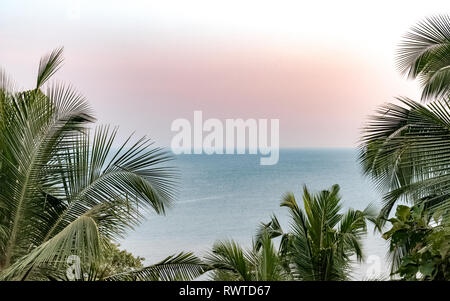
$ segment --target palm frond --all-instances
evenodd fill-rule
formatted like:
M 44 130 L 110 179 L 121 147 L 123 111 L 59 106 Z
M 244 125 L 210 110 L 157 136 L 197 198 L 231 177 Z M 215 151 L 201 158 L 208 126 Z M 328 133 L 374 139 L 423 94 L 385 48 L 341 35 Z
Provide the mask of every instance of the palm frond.
M 22 243 L 29 242 L 39 245 L 32 238 L 41 225 L 40 218 L 45 201 L 43 190 L 54 185 L 51 179 L 54 174 L 46 166 L 61 152 L 66 149 L 70 143 L 84 125 L 92 120 L 87 105 L 82 105 L 80 109 L 74 111 L 72 107 L 65 107 L 66 101 L 62 100 L 58 103 L 51 101 L 41 91 L 26 91 L 13 95 L 7 108 L 2 112 L 7 130 L 2 130 L 0 134 L 1 145 L 0 156 L 2 163 L 2 186 L 6 188 L 0 190 L 0 202 L 6 210 L 1 213 L 5 217 L 4 222 L 10 225 L 7 235 L 0 237 L 0 245 L 3 264 L 8 266 L 14 253 L 21 255 L 16 250 L 26 253 L 27 246 Z M 83 104 L 82 100 L 78 102 Z
M 161 148 L 153 147 L 153 142 L 145 137 L 131 144 L 131 137 L 117 147 L 115 140 L 117 130 L 111 130 L 107 127 L 98 127 L 92 132 L 87 125 L 95 120 L 85 99 L 70 86 L 57 83 L 46 84 L 51 76 L 61 67 L 62 59 L 62 47 L 42 58 L 39 67 L 36 89 L 16 93 L 7 77 L 2 71 L 0 79 L 0 268 L 2 277 L 9 279 L 25 279 L 30 275 L 34 280 L 43 270 L 48 278 L 57 279 L 60 275 L 62 263 L 68 255 L 78 255 L 88 267 L 109 242 L 124 236 L 126 231 L 142 221 L 146 209 L 163 215 L 176 195 L 177 171 L 166 163 L 173 158 Z M 192 257 L 180 255 L 166 260 L 170 264 L 178 262 L 188 264 Z M 180 276 L 185 278 L 196 273 L 192 268 L 184 270 L 179 266 Z M 171 277 L 168 269 L 160 278 Z
M 405 36 L 400 46 L 397 56 L 398 67 L 401 72 L 411 78 L 419 78 L 423 87 L 422 100 L 429 100 L 435 98 L 440 98 L 447 99 L 450 93 L 450 15 L 436 15 L 425 19 L 412 28 Z
M 350 209 L 345 212 L 340 221 L 337 234 L 342 237 L 338 240 L 342 244 L 341 248 L 346 249 L 352 250 L 360 262 L 364 259 L 364 255 L 362 249 L 362 238 L 366 235 L 367 231 L 367 221 L 376 217 L 376 213 L 373 206 L 369 205 L 362 211 Z
M 66 260 L 69 256 L 74 255 L 78 256 L 82 262 L 92 262 L 99 259 L 100 253 L 100 239 L 97 225 L 91 217 L 83 215 L 69 225 L 63 230 L 49 240 L 33 249 L 29 254 L 23 256 L 12 265 L 0 273 L 0 279 L 9 280 L 15 280 L 22 279 L 23 275 L 34 267 L 38 267 L 42 265 L 51 266 L 55 267 L 56 269 L 67 266 Z
M 360 161 L 366 174 L 370 175 L 381 190 L 385 192 L 384 203 L 381 216 L 387 217 L 395 202 L 401 199 L 408 201 L 429 198 L 434 195 L 442 196 L 447 195 L 449 186 L 450 148 L 448 141 L 450 137 L 450 108 L 448 103 L 444 101 L 436 101 L 425 106 L 419 104 L 407 98 L 399 98 L 404 107 L 393 104 L 389 104 L 379 109 L 378 114 L 372 117 L 366 128 L 360 148 Z M 442 206 L 446 202 L 441 202 Z
M 271 240 L 272 239 L 280 236 L 284 236 L 284 234 L 280 224 L 276 216 L 272 216 L 271 221 L 267 223 L 261 223 L 261 224 L 258 228 L 255 235 L 255 248 L 258 252 L 262 245 L 262 241 L 265 235 L 268 234 Z
M 36 89 L 41 88 L 44 83 L 61 67 L 63 60 L 63 47 L 62 47 L 52 51 L 52 52 L 46 55 L 40 60 L 37 78 Z
M 180 254 L 170 256 L 158 263 L 138 270 L 126 272 L 106 277 L 102 280 L 109 281 L 124 281 L 128 280 L 137 281 L 187 281 L 195 279 L 207 271 L 208 267 L 197 257 L 191 253 L 178 253 Z
M 140 139 L 135 144 L 129 144 L 130 138 L 116 150 L 112 150 L 117 130 L 110 131 L 108 127 L 99 127 L 94 131 L 93 139 L 90 143 L 90 135 L 80 135 L 70 151 L 58 158 L 60 171 L 55 181 L 62 183 L 60 191 L 62 193 L 61 198 L 67 205 L 65 209 L 53 223 L 48 224 L 45 235 L 44 241 L 62 229 L 81 214 L 89 211 L 94 214 L 103 236 L 109 239 L 123 237 L 125 230 L 138 224 L 143 218 L 141 211 L 151 209 L 159 214 L 164 214 L 165 210 L 172 202 L 177 181 L 176 169 L 164 164 L 172 158 L 168 153 L 159 148 L 151 148 L 152 141 L 144 138 Z
M 205 258 L 205 263 L 215 270 L 221 271 L 229 275 L 229 279 L 245 281 L 250 281 L 254 279 L 250 263 L 251 256 L 234 241 L 218 241 L 213 246 L 212 250 Z
M 261 235 L 260 242 L 261 245 L 259 253 L 254 247 L 251 257 L 252 257 L 252 265 L 256 267 L 255 270 L 255 280 L 260 281 L 276 281 L 285 280 L 289 278 L 290 274 L 286 272 L 282 263 L 283 257 L 279 256 L 279 253 L 276 249 L 272 241 L 271 235 L 267 231 Z

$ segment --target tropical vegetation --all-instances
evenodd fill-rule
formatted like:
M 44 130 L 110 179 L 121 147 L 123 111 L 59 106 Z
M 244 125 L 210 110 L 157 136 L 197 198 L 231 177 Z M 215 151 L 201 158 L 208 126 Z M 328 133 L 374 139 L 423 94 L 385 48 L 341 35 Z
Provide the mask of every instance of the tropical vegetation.
M 61 67 L 63 48 L 55 50 L 40 60 L 35 88 L 24 91 L 17 91 L 14 84 L 4 72 L 0 72 L 0 278 L 18 280 L 56 278 L 66 269 L 68 260 L 75 255 L 84 266 L 98 264 L 111 246 L 111 242 L 122 237 L 142 220 L 147 210 L 162 215 L 173 200 L 176 187 L 176 171 L 165 163 L 172 158 L 164 151 L 154 146 L 152 141 L 144 137 L 133 142 L 131 137 L 121 144 L 116 141 L 117 129 L 110 129 L 107 125 L 91 128 L 94 121 L 93 113 L 85 99 L 69 85 L 49 81 L 52 75 Z M 168 271 L 161 279 L 172 274 L 190 279 L 200 274 L 203 268 L 196 264 L 192 254 L 181 254 L 170 258 L 157 267 Z M 138 278 L 157 278 L 155 273 L 140 267 Z
M 448 280 L 450 276 L 450 234 L 447 227 L 440 223 L 439 216 L 430 216 L 422 203 L 411 207 L 400 205 L 397 207 L 395 217 L 388 220 L 392 226 L 391 229 L 383 234 L 383 238 L 390 240 L 390 250 L 393 261 L 394 269 L 401 278 L 407 280 Z
M 117 128 L 94 126 L 95 119 L 86 99 L 69 85 L 48 81 L 62 65 L 62 47 L 41 58 L 35 85 L 31 90 L 19 91 L 4 71 L 0 71 L 0 280 L 101 280 L 105 281 L 130 280 L 191 280 L 208 271 L 212 280 L 242 281 L 293 280 L 310 281 L 351 280 L 352 263 L 364 260 L 362 241 L 368 230 L 368 222 L 372 222 L 388 242 L 392 277 L 405 280 L 449 280 L 450 246 L 450 16 L 433 16 L 419 23 L 406 34 L 400 46 L 397 59 L 399 70 L 409 78 L 418 79 L 422 87 L 421 103 L 405 97 L 379 107 L 363 131 L 359 160 L 364 172 L 383 193 L 382 209 L 376 214 L 371 206 L 362 210 L 349 209 L 343 212 L 339 186 L 334 184 L 330 189 L 312 193 L 304 186 L 301 207 L 292 192 L 283 196 L 280 206 L 287 208 L 290 219 L 289 231 L 285 231 L 276 216 L 259 227 L 250 248 L 246 249 L 233 240 L 217 241 L 203 260 L 188 252 L 169 256 L 156 264 L 145 266 L 144 259 L 120 249 L 116 242 L 142 221 L 148 211 L 163 215 L 173 202 L 177 188 L 177 171 L 168 164 L 172 157 L 145 137 L 135 140 L 131 136 L 121 144 L 117 140 Z
M 406 75 L 412 79 L 419 79 L 422 87 L 422 100 L 436 100 L 440 99 L 447 100 L 450 95 L 450 60 L 449 56 L 450 52 L 450 15 L 435 15 L 427 18 L 412 27 L 410 31 L 405 35 L 398 52 L 397 59 L 398 67 L 401 73 Z
M 300 209 L 292 193 L 285 194 L 281 206 L 288 207 L 291 217 L 291 230 L 284 233 L 276 216 L 258 230 L 253 247 L 246 251 L 234 241 L 218 241 L 205 261 L 214 269 L 212 278 L 216 280 L 346 280 L 350 278 L 352 255 L 359 261 L 363 257 L 361 239 L 367 230 L 367 221 L 373 222 L 376 230 L 385 231 L 381 237 L 389 241 L 389 255 L 392 275 L 395 279 L 412 280 L 449 280 L 450 240 L 450 72 L 450 17 L 442 15 L 428 18 L 416 25 L 405 36 L 397 56 L 399 70 L 409 78 L 419 79 L 422 86 L 422 104 L 405 97 L 398 98 L 398 103 L 389 103 L 380 107 L 365 127 L 360 148 L 360 160 L 364 173 L 372 178 L 384 195 L 382 208 L 376 219 L 370 207 L 362 211 L 349 210 L 341 215 L 337 185 L 314 196 L 304 186 L 303 209 Z M 270 240 L 279 237 L 281 242 L 276 250 Z M 404 206 L 403 202 L 412 203 L 412 207 Z M 397 205 L 394 217 L 391 211 Z M 391 229 L 385 230 L 389 223 Z
M 360 160 L 365 173 L 373 178 L 376 184 L 384 193 L 383 207 L 378 218 L 379 226 L 389 222 L 393 228 L 382 236 L 390 242 L 393 274 L 403 279 L 420 280 L 449 279 L 448 272 L 444 272 L 448 265 L 449 256 L 450 186 L 450 93 L 450 16 L 434 16 L 426 19 L 411 29 L 402 42 L 398 55 L 399 70 L 411 78 L 418 78 L 422 85 L 422 98 L 423 104 L 404 97 L 398 99 L 400 103 L 389 103 L 379 108 L 366 127 L 362 140 Z M 397 206 L 396 217 L 390 218 L 392 209 L 400 202 L 413 204 L 411 208 L 401 204 Z
M 342 208 L 338 185 L 334 185 L 328 190 L 323 190 L 316 194 L 312 194 L 305 185 L 303 189 L 303 210 L 299 207 L 293 193 L 285 194 L 279 206 L 288 208 L 290 216 L 290 231 L 284 232 L 276 216 L 273 216 L 269 223 L 262 224 L 256 235 L 253 248 L 245 253 L 239 245 L 232 241 L 216 243 L 206 261 L 215 271 L 212 279 L 219 280 L 289 280 L 322 281 L 349 280 L 353 258 L 360 262 L 364 257 L 362 240 L 367 231 L 367 221 L 372 220 L 376 215 L 371 205 L 362 211 L 349 209 L 345 212 L 341 213 Z M 275 249 L 271 241 L 276 238 L 280 238 L 279 248 Z

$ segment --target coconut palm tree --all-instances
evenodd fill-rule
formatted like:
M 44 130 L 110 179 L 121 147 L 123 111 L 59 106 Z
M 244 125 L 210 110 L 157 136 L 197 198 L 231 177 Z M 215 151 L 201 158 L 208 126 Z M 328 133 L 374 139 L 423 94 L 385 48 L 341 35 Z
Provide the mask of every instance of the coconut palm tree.
M 374 210 L 370 205 L 362 211 L 350 209 L 341 214 L 341 199 L 339 195 L 340 186 L 334 185 L 328 190 L 323 190 L 316 194 L 311 194 L 307 187 L 303 186 L 303 201 L 304 209 L 300 209 L 292 192 L 285 194 L 281 203 L 281 207 L 288 207 L 291 218 L 291 229 L 288 233 L 283 231 L 276 217 L 273 217 L 269 223 L 262 226 L 269 233 L 272 238 L 281 237 L 279 252 L 287 258 L 292 277 L 298 280 L 316 281 L 327 280 L 347 280 L 351 269 L 352 257 L 355 256 L 357 261 L 363 260 L 364 256 L 362 245 L 362 239 L 367 232 L 367 220 L 373 220 L 375 215 Z
M 219 241 L 215 243 L 211 252 L 205 257 L 205 264 L 213 271 L 211 278 L 217 281 L 270 281 L 291 280 L 290 274 L 283 264 L 283 259 L 277 251 L 274 246 L 269 235 L 266 231 L 260 236 L 258 244 L 254 244 L 250 250 L 244 250 L 239 244 L 232 240 L 226 241 Z
M 365 129 L 360 149 L 360 159 L 365 173 L 372 176 L 379 188 L 385 191 L 384 206 L 381 212 L 381 217 L 386 218 L 397 201 L 401 199 L 411 202 L 427 202 L 426 206 L 432 209 L 448 210 L 449 188 L 450 184 L 449 171 L 450 156 L 448 152 L 449 146 L 450 114 L 448 102 L 450 93 L 450 15 L 427 18 L 411 29 L 402 43 L 397 57 L 400 71 L 412 78 L 419 78 L 423 84 L 422 100 L 434 100 L 426 105 L 421 105 L 407 98 L 398 98 L 400 103 L 383 105 L 371 119 Z
M 388 104 L 379 108 L 376 115 L 372 117 L 365 130 L 360 158 L 365 173 L 371 175 L 378 187 L 386 192 L 384 198 L 384 204 L 379 216 L 386 219 L 397 201 L 401 200 L 409 202 L 424 203 L 429 210 L 444 212 L 450 209 L 450 109 L 448 101 L 435 101 L 426 105 L 422 105 L 407 98 L 399 98 L 402 105 Z
M 388 104 L 380 108 L 377 113 L 367 125 L 360 157 L 365 173 L 371 176 L 379 188 L 385 192 L 383 199 L 383 206 L 379 216 L 379 224 L 383 225 L 387 220 L 391 221 L 390 214 L 396 203 L 400 201 L 423 207 L 429 218 L 434 217 L 437 225 L 446 229 L 448 234 L 450 223 L 450 109 L 448 101 L 433 101 L 425 106 L 406 98 L 399 98 L 402 105 Z M 391 271 L 396 272 L 401 265 L 404 257 L 410 255 L 414 248 L 408 249 L 391 248 L 390 259 L 392 264 Z M 383 236 L 389 240 L 391 245 L 395 245 L 391 236 Z
M 423 87 L 422 100 L 431 101 L 424 105 L 404 97 L 398 98 L 399 104 L 392 103 L 381 106 L 370 120 L 365 128 L 360 149 L 360 161 L 366 174 L 371 176 L 378 188 L 384 192 L 383 205 L 378 221 L 380 226 L 387 221 L 395 204 L 400 201 L 413 203 L 415 208 L 423 208 L 427 215 L 435 218 L 435 225 L 444 228 L 447 233 L 450 225 L 450 130 L 450 16 L 434 16 L 426 19 L 413 28 L 405 37 L 398 54 L 398 63 L 400 70 L 411 78 L 420 78 Z M 396 272 L 403 263 L 403 259 L 415 252 L 413 249 L 401 248 L 391 248 L 392 271 Z M 391 246 L 396 244 L 389 235 L 384 235 L 390 242 Z
M 374 218 L 375 214 L 370 206 L 363 211 L 354 210 L 350 209 L 343 214 L 340 213 L 341 207 L 338 185 L 333 185 L 330 190 L 324 190 L 316 194 L 311 194 L 305 185 L 303 197 L 304 210 L 300 209 L 293 194 L 288 192 L 283 198 L 280 206 L 288 208 L 291 218 L 291 228 L 290 232 L 284 232 L 276 216 L 273 216 L 269 223 L 261 225 L 257 232 L 254 245 L 251 252 L 244 252 L 240 246 L 233 242 L 218 242 L 205 262 L 215 268 L 214 280 L 304 280 L 308 281 L 331 280 L 348 280 L 353 256 L 359 261 L 363 260 L 362 239 L 367 230 L 367 220 Z M 278 250 L 273 247 L 271 240 L 281 236 L 280 244 Z M 255 255 L 258 260 L 252 260 Z
M 134 262 L 114 262 L 114 258 L 103 256 L 99 260 L 88 265 L 82 265 L 77 261 L 72 261 L 67 270 L 52 270 L 52 273 L 45 275 L 49 280 L 64 281 L 70 280 L 83 281 L 166 281 L 189 280 L 196 278 L 207 271 L 208 267 L 196 256 L 192 253 L 185 253 L 183 252 L 176 255 L 171 255 L 157 263 L 145 267 L 140 261 L 138 265 Z M 122 257 L 118 260 L 124 260 Z M 108 254 L 108 250 L 104 253 Z
M 397 59 L 399 70 L 404 74 L 413 79 L 418 78 L 423 86 L 422 100 L 447 99 L 450 95 L 450 15 L 439 15 L 427 18 L 416 25 L 405 36 L 398 53 Z
M 3 71 L 0 75 L 0 278 L 5 279 L 37 279 L 66 269 L 68 256 L 77 256 L 84 265 L 94 263 L 101 257 L 102 251 L 112 241 L 122 237 L 143 219 L 145 210 L 163 214 L 172 201 L 176 190 L 176 171 L 165 163 L 172 158 L 166 152 L 153 146 L 153 142 L 145 137 L 132 143 L 131 137 L 123 143 L 116 143 L 117 129 L 111 129 L 107 126 L 90 128 L 94 118 L 86 100 L 70 86 L 57 83 L 48 83 L 49 78 L 61 67 L 63 49 L 59 48 L 40 60 L 35 89 L 19 92 Z M 186 258 L 186 268 L 191 270 L 191 277 L 200 274 L 201 268 L 192 266 L 191 257 L 179 257 L 175 271 Z

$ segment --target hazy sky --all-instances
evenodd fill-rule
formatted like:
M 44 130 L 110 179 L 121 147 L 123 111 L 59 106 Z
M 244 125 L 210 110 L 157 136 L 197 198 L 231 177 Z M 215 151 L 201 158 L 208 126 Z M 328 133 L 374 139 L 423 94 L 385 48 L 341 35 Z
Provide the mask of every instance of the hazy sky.
M 140 135 L 148 134 L 161 145 L 168 145 L 174 133 L 170 131 L 171 122 L 177 118 L 193 119 L 193 110 L 203 110 L 203 118 L 280 118 L 280 144 L 286 147 L 355 147 L 365 119 L 378 105 L 403 95 L 418 99 L 417 83 L 405 80 L 397 73 L 394 63 L 395 50 L 403 34 L 421 18 L 438 13 L 450 13 L 450 1 L 372 1 L 371 5 L 362 1 L 211 1 L 38 1 L 1 1 L 0 5 L 0 64 L 16 81 L 20 87 L 28 88 L 33 86 L 40 56 L 59 46 L 65 46 L 65 64 L 55 78 L 72 84 L 87 97 L 95 110 L 100 123 L 119 125 L 123 136 L 135 130 Z

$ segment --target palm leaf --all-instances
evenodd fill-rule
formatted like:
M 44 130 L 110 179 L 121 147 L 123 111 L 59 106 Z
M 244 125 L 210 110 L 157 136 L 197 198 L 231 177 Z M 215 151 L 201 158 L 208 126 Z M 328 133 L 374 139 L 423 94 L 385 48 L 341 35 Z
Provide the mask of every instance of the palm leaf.
M 384 204 L 380 215 L 386 219 L 397 200 L 423 200 L 429 203 L 433 203 L 435 208 L 443 209 L 449 205 L 447 200 L 450 196 L 450 174 L 448 173 L 450 165 L 450 146 L 448 142 L 450 137 L 450 108 L 448 103 L 444 101 L 436 101 L 425 106 L 406 98 L 399 98 L 402 106 L 389 104 L 380 108 L 377 115 L 373 116 L 365 129 L 365 133 L 360 148 L 360 161 L 366 174 L 371 176 L 379 189 L 385 192 Z
M 234 280 L 249 281 L 254 279 L 254 275 L 252 273 L 250 255 L 245 251 L 236 242 L 232 241 L 219 241 L 215 243 L 211 251 L 205 258 L 205 263 L 209 265 L 213 269 L 224 272 L 229 275 L 228 280 Z
M 63 60 L 63 49 L 62 47 L 52 51 L 51 53 L 44 56 L 40 61 L 37 78 L 36 89 L 41 88 L 44 83 L 61 67 Z
M 411 78 L 419 78 L 423 87 L 422 100 L 429 100 L 434 98 L 438 99 L 440 98 L 447 99 L 450 94 L 450 16 L 446 15 L 438 15 L 427 18 L 420 22 L 415 26 L 406 34 L 398 52 L 397 59 L 399 69 L 403 74 L 407 74 Z
M 0 201 L 5 209 L 1 214 L 5 218 L 4 222 L 10 225 L 8 234 L 0 238 L 4 265 L 8 266 L 13 256 L 16 251 L 27 252 L 25 242 L 39 244 L 31 237 L 38 231 L 41 224 L 39 220 L 45 201 L 42 191 L 47 187 L 52 186 L 52 171 L 46 168 L 56 155 L 65 149 L 86 123 L 92 120 L 88 107 L 80 99 L 78 107 L 66 106 L 68 100 L 64 99 L 58 102 L 50 101 L 41 91 L 28 91 L 15 94 L 10 100 L 8 108 L 3 111 L 3 116 L 8 130 L 2 130 L 0 137 L 2 142 L 0 156 L 2 163 L 2 184 L 4 188 L 0 190 Z
M 126 280 L 141 281 L 172 281 L 179 280 L 186 281 L 195 279 L 207 271 L 207 266 L 202 263 L 200 259 L 191 253 L 178 253 L 180 254 L 170 256 L 158 263 L 138 270 L 118 274 L 106 277 L 102 280 L 111 281 L 122 281 Z
M 57 49 L 42 59 L 40 63 L 36 89 L 22 92 L 14 92 L 8 79 L 2 71 L 0 78 L 0 269 L 3 277 L 9 279 L 26 279 L 29 275 L 34 276 L 45 270 L 45 276 L 55 279 L 59 277 L 62 262 L 70 255 L 79 254 L 85 264 L 91 265 L 100 251 L 110 241 L 124 236 L 127 230 L 138 224 L 144 217 L 145 210 L 163 214 L 170 205 L 176 193 L 176 171 L 166 164 L 172 157 L 161 148 L 153 147 L 152 141 L 144 137 L 131 144 L 131 137 L 116 149 L 116 130 L 111 130 L 107 127 L 99 127 L 92 131 L 86 125 L 94 120 L 85 99 L 70 86 L 56 83 L 48 85 L 46 89 L 41 89 L 62 64 L 62 49 Z M 181 256 L 172 259 L 186 262 L 190 258 Z M 182 272 L 181 277 L 187 277 L 189 272 Z

